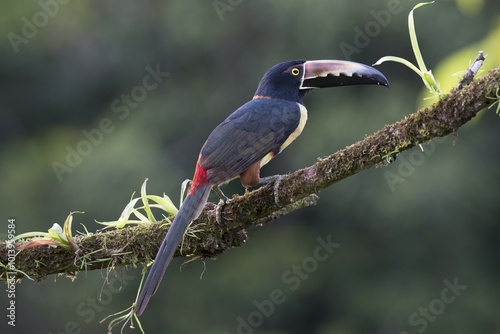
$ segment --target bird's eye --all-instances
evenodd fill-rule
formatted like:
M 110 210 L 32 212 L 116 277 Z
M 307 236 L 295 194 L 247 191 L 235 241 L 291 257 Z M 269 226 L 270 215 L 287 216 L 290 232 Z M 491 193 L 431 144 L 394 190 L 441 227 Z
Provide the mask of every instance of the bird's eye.
M 291 74 L 294 76 L 298 76 L 300 72 L 301 71 L 297 68 L 293 68 L 291 71 Z

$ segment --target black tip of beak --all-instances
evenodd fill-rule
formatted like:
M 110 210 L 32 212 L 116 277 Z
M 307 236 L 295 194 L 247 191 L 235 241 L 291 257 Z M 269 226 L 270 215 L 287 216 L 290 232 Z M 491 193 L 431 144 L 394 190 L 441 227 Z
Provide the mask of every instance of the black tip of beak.
M 309 89 L 329 87 L 353 85 L 374 84 L 388 87 L 389 83 L 387 79 L 381 72 L 370 66 L 358 63 L 346 61 L 328 60 L 319 60 L 315 61 L 306 61 L 304 64 L 304 73 L 300 89 Z

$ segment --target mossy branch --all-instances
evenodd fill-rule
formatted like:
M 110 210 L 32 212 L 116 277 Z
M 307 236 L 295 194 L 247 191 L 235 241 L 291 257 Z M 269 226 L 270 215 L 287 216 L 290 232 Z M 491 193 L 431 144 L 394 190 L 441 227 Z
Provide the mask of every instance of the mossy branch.
M 458 87 L 431 106 L 421 109 L 398 122 L 386 126 L 377 132 L 352 145 L 318 161 L 313 165 L 284 176 L 280 183 L 278 195 L 282 207 L 276 207 L 272 183 L 242 196 L 234 196 L 232 202 L 223 208 L 222 216 L 226 226 L 223 230 L 215 221 L 215 204 L 208 203 L 201 215 L 192 225 L 195 236 L 187 235 L 182 245 L 182 254 L 201 258 L 217 256 L 229 248 L 242 246 L 247 239 L 246 229 L 263 225 L 293 211 L 315 204 L 317 200 L 317 192 L 339 181 L 378 164 L 384 163 L 388 157 L 397 152 L 402 152 L 436 137 L 441 137 L 455 132 L 484 108 L 498 101 L 498 94 L 500 87 L 500 68 L 496 68 L 462 88 Z M 4 280 L 8 277 L 24 277 L 21 272 L 38 281 L 52 274 L 63 274 L 74 276 L 78 271 L 108 268 L 123 265 L 135 265 L 149 263 L 154 257 L 168 229 L 168 224 L 154 224 L 150 226 L 139 226 L 73 237 L 79 251 L 43 246 L 29 248 L 16 253 L 15 262 L 16 274 L 9 269 L 8 244 L 4 241 L 0 241 L 0 278 Z M 18 248 L 25 241 L 15 244 Z

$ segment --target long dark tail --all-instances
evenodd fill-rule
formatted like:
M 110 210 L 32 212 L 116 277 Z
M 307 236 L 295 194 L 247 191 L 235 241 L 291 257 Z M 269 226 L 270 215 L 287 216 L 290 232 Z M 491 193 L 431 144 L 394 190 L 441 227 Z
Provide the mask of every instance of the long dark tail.
M 207 184 L 200 184 L 194 192 L 186 197 L 167 234 L 161 245 L 154 262 L 143 286 L 135 307 L 135 311 L 137 315 L 141 315 L 145 309 L 150 299 L 158 288 L 166 270 L 181 240 L 186 229 L 190 222 L 198 217 L 205 205 L 211 189 L 211 185 Z

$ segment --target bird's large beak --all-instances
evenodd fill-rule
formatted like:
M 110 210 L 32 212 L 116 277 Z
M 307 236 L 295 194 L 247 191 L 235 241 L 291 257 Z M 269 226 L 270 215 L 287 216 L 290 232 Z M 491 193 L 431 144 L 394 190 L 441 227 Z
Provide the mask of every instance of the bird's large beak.
M 332 60 L 316 60 L 312 61 L 306 61 L 303 65 L 303 75 L 300 89 L 309 89 L 329 87 L 340 86 L 368 84 L 375 84 L 388 87 L 389 84 L 387 79 L 382 73 L 370 66 L 358 63 L 348 61 Z

